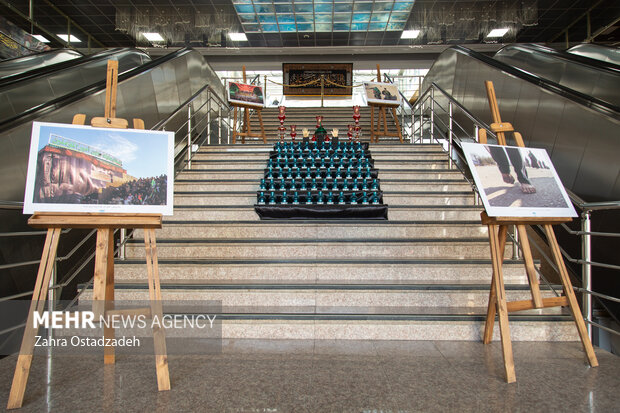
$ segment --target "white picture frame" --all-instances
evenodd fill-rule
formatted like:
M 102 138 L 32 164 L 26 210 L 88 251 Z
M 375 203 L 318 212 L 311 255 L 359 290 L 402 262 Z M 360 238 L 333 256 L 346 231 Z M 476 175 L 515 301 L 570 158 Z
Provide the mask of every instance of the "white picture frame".
M 38 212 L 142 213 L 160 213 L 164 215 L 173 215 L 174 174 L 174 133 L 170 132 L 130 129 L 102 128 L 80 125 L 33 122 L 25 192 L 23 214 L 31 214 Z
M 401 97 L 397 85 L 393 83 L 369 82 L 364 82 L 364 90 L 367 104 L 376 104 L 392 106 L 399 106 L 401 103 Z
M 472 143 L 463 142 L 462 147 L 468 164 L 488 216 L 493 217 L 576 217 L 577 214 L 567 193 L 545 149 Z

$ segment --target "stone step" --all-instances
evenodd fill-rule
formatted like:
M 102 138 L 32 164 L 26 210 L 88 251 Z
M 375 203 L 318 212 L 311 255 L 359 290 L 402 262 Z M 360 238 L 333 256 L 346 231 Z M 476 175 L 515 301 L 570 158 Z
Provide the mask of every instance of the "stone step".
M 197 191 L 258 191 L 260 178 L 249 180 L 195 180 L 177 179 L 175 182 L 175 189 L 180 192 Z M 437 181 L 433 183 L 421 182 L 418 180 L 397 180 L 391 180 L 385 181 L 381 180 L 381 189 L 385 191 L 441 191 L 445 192 L 456 191 L 466 191 L 471 190 L 470 184 L 463 180 L 446 180 L 443 182 Z
M 288 284 L 303 283 L 334 283 L 334 281 L 356 283 L 424 283 L 431 279 L 436 283 L 465 283 L 490 285 L 492 272 L 491 260 L 456 260 L 448 259 L 440 260 L 400 258 L 392 259 L 373 259 L 338 260 L 316 259 L 303 260 L 294 258 L 254 259 L 175 260 L 159 259 L 160 279 L 170 281 L 181 280 L 188 282 L 198 282 L 202 281 L 239 283 L 246 282 L 263 282 Z M 115 280 L 120 281 L 144 281 L 147 275 L 144 260 L 125 260 L 115 262 Z M 506 259 L 503 268 L 504 281 L 509 284 L 527 284 L 523 262 Z
M 390 205 L 388 209 L 388 216 L 390 220 L 479 220 L 482 210 L 482 206 L 466 205 Z M 181 220 L 260 220 L 252 205 L 234 205 L 175 205 L 174 214 L 170 219 Z
M 239 308 L 244 313 L 268 313 L 291 312 L 300 313 L 319 312 L 332 313 L 344 307 L 349 314 L 379 313 L 390 310 L 406 315 L 410 308 L 422 307 L 459 308 L 463 309 L 485 307 L 488 301 L 489 285 L 474 285 L 400 284 L 396 285 L 384 284 L 340 284 L 327 284 L 323 285 L 311 284 L 286 285 L 276 284 L 202 284 L 161 283 L 163 302 L 192 301 L 198 302 L 213 301 L 221 301 L 223 312 L 232 312 Z M 127 283 L 117 282 L 115 286 L 115 301 L 149 301 L 148 283 Z M 506 285 L 506 297 L 508 301 L 531 300 L 529 285 Z M 561 314 L 561 307 L 532 311 L 541 314 Z M 92 302 L 92 289 L 85 290 L 80 299 Z M 541 289 L 541 296 L 545 298 L 554 296 L 552 291 Z
M 241 169 L 234 168 L 222 169 L 203 168 L 201 164 L 202 167 L 192 166 L 192 169 L 187 169 L 180 173 L 177 178 L 182 179 L 256 179 L 257 183 L 264 176 L 265 168 L 258 168 L 260 167 Z M 418 168 L 414 169 L 410 168 L 397 169 L 381 168 L 379 174 L 379 179 L 407 179 L 426 180 L 430 181 L 447 179 L 452 180 L 460 179 L 464 182 L 466 182 L 460 171 L 447 169 L 430 169 Z
M 157 239 L 159 259 L 236 258 L 275 258 L 292 257 L 308 259 L 315 258 L 332 258 L 336 259 L 353 258 L 397 258 L 402 257 L 411 258 L 488 259 L 490 255 L 488 241 L 485 237 L 443 240 L 435 239 L 367 239 L 363 240 L 349 239 L 332 240 L 328 239 L 313 240 L 283 239 L 161 239 Z M 145 251 L 143 241 L 135 238 L 126 244 L 126 254 L 127 258 L 144 258 Z M 505 255 L 509 257 L 511 246 L 507 244 Z
M 232 170 L 239 169 L 265 169 L 267 166 L 267 158 L 261 159 L 237 159 L 224 158 L 220 159 L 192 160 L 192 169 Z M 401 169 L 405 168 L 415 170 L 426 169 L 424 170 L 448 169 L 448 159 L 434 160 L 417 159 L 411 160 L 380 159 L 382 160 L 375 160 L 374 165 L 375 169 Z
M 246 151 L 244 152 L 198 152 L 193 155 L 192 162 L 197 162 L 223 160 L 233 160 L 237 162 L 241 160 L 250 160 L 254 162 L 258 162 L 262 161 L 266 164 L 269 158 L 269 154 L 267 151 L 253 152 Z M 431 152 L 427 153 L 421 153 L 413 152 L 409 153 L 403 152 L 388 152 L 374 151 L 370 153 L 373 159 L 380 160 L 424 161 L 435 161 L 442 162 L 447 161 L 446 155 L 442 153 Z
M 292 314 L 240 314 L 234 313 L 217 315 L 221 324 L 221 338 L 226 339 L 293 340 L 385 340 L 481 341 L 484 329 L 484 308 L 477 308 L 473 314 L 446 314 L 442 312 L 404 315 L 396 314 L 361 314 L 363 315 L 302 313 Z M 516 341 L 579 341 L 575 325 L 568 315 L 527 315 L 509 315 L 511 340 Z M 165 332 L 169 349 L 172 344 L 171 339 L 178 337 L 192 337 L 201 338 L 205 336 L 205 330 L 200 328 L 167 328 Z M 144 331 L 135 333 L 130 330 L 123 330 L 122 335 L 143 337 L 147 340 L 151 339 L 150 331 L 144 336 Z M 57 334 L 71 335 L 76 334 L 84 335 L 84 330 L 61 329 Z M 94 337 L 102 337 L 104 332 L 100 329 L 86 329 Z M 493 341 L 499 341 L 499 329 L 494 328 Z M 182 324 L 183 315 L 175 315 Z M 187 345 L 187 338 L 179 345 Z M 197 344 L 204 346 L 204 341 Z M 211 333 L 207 338 L 213 338 Z
M 451 223 L 443 221 L 426 222 L 388 221 L 319 221 L 274 220 L 258 221 L 175 221 L 166 219 L 162 229 L 157 231 L 157 237 L 173 239 L 192 238 L 212 239 L 223 238 L 256 238 L 260 239 L 278 237 L 304 239 L 320 239 L 329 238 L 333 239 L 350 238 L 446 238 L 487 237 L 487 227 L 480 224 L 480 222 L 462 221 Z M 143 230 L 137 228 L 134 233 L 137 238 L 143 237 Z
M 405 205 L 473 205 L 474 201 L 473 193 L 465 192 L 448 192 L 444 191 L 414 192 L 383 192 L 383 203 L 388 205 L 392 204 Z M 237 193 L 231 191 L 187 192 L 175 191 L 174 200 L 174 205 L 255 205 L 257 201 L 257 194 L 253 191 L 241 191 Z

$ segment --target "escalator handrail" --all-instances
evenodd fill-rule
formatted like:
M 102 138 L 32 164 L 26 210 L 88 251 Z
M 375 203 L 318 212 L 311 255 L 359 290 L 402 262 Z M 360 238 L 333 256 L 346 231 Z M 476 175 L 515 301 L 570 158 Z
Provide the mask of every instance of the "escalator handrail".
M 604 62 L 600 60 L 590 58 L 583 56 L 560 51 L 544 46 L 536 44 L 517 44 L 513 45 L 508 45 L 498 51 L 498 53 L 505 49 L 515 49 L 528 51 L 528 52 L 533 50 L 564 60 L 599 70 L 608 72 L 620 76 L 620 66 L 610 62 Z
M 15 57 L 4 59 L 0 61 L 0 65 L 6 63 L 10 63 L 20 59 L 32 58 L 36 56 L 39 56 L 51 53 L 56 53 L 66 51 L 76 52 L 84 58 L 84 54 L 78 50 L 65 48 L 55 48 L 57 49 L 52 49 L 30 54 L 17 56 Z M 79 56 L 75 58 L 80 58 Z
M 90 85 L 34 107 L 22 113 L 12 117 L 0 123 L 0 134 L 23 123 L 30 121 L 83 98 L 87 96 L 106 89 L 106 80 L 104 79 Z M 118 79 L 119 83 L 123 81 L 152 69 L 161 64 L 178 57 L 193 51 L 192 48 L 187 47 L 175 51 L 169 54 L 148 62 L 142 65 L 119 74 Z
M 106 58 L 112 55 L 120 53 L 120 52 L 133 50 L 138 53 L 148 56 L 146 53 L 137 49 L 127 48 L 117 48 L 76 59 L 73 59 L 46 66 L 23 73 L 17 73 L 13 75 L 5 77 L 0 81 L 0 89 L 6 88 L 22 82 L 32 81 L 37 78 L 50 75 L 56 72 Z
M 620 120 L 620 107 L 608 103 L 596 98 L 587 95 L 551 81 L 542 78 L 524 70 L 508 65 L 483 54 L 471 50 L 459 45 L 453 45 L 450 49 L 480 61 L 499 70 L 536 85 L 543 89 L 550 91 L 561 96 L 598 112 Z

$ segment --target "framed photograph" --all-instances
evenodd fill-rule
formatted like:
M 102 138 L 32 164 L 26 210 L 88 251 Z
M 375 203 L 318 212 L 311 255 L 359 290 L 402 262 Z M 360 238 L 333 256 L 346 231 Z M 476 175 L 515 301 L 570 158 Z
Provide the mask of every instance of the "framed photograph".
M 236 104 L 246 106 L 264 107 L 264 96 L 262 87 L 253 85 L 233 82 L 228 82 L 228 101 L 232 104 Z
M 160 213 L 164 215 L 173 215 L 174 153 L 174 133 L 131 129 L 98 128 L 79 125 L 33 122 L 23 213 L 46 212 L 144 213 Z
M 367 103 L 373 103 L 387 105 L 399 106 L 401 103 L 401 97 L 397 85 L 390 83 L 364 82 L 364 86 Z
M 462 143 L 463 150 L 488 215 L 495 217 L 577 217 L 576 212 L 556 171 L 545 149 L 469 143 Z

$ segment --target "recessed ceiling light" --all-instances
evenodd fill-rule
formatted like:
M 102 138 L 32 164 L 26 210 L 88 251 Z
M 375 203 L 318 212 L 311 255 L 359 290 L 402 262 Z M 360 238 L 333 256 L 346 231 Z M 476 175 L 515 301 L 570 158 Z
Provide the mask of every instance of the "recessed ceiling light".
M 165 40 L 164 39 L 160 34 L 155 32 L 150 32 L 152 33 L 142 33 L 143 36 L 148 40 L 152 42 L 162 42 Z
M 228 33 L 228 37 L 229 36 L 231 40 L 236 41 L 246 41 L 248 40 L 246 34 L 244 33 Z
M 486 36 L 489 37 L 495 37 L 499 38 L 504 36 L 509 30 L 508 28 L 502 28 L 500 29 L 494 29 Z
M 67 42 L 67 41 L 75 43 L 80 42 L 82 41 L 74 35 L 70 35 L 70 37 L 66 34 L 57 34 L 58 37 L 64 41 Z
M 49 43 L 50 41 L 48 39 L 41 35 L 33 35 L 34 38 L 41 42 L 45 43 Z
M 401 39 L 414 39 L 418 37 L 420 32 L 420 30 L 405 30 L 402 32 Z

